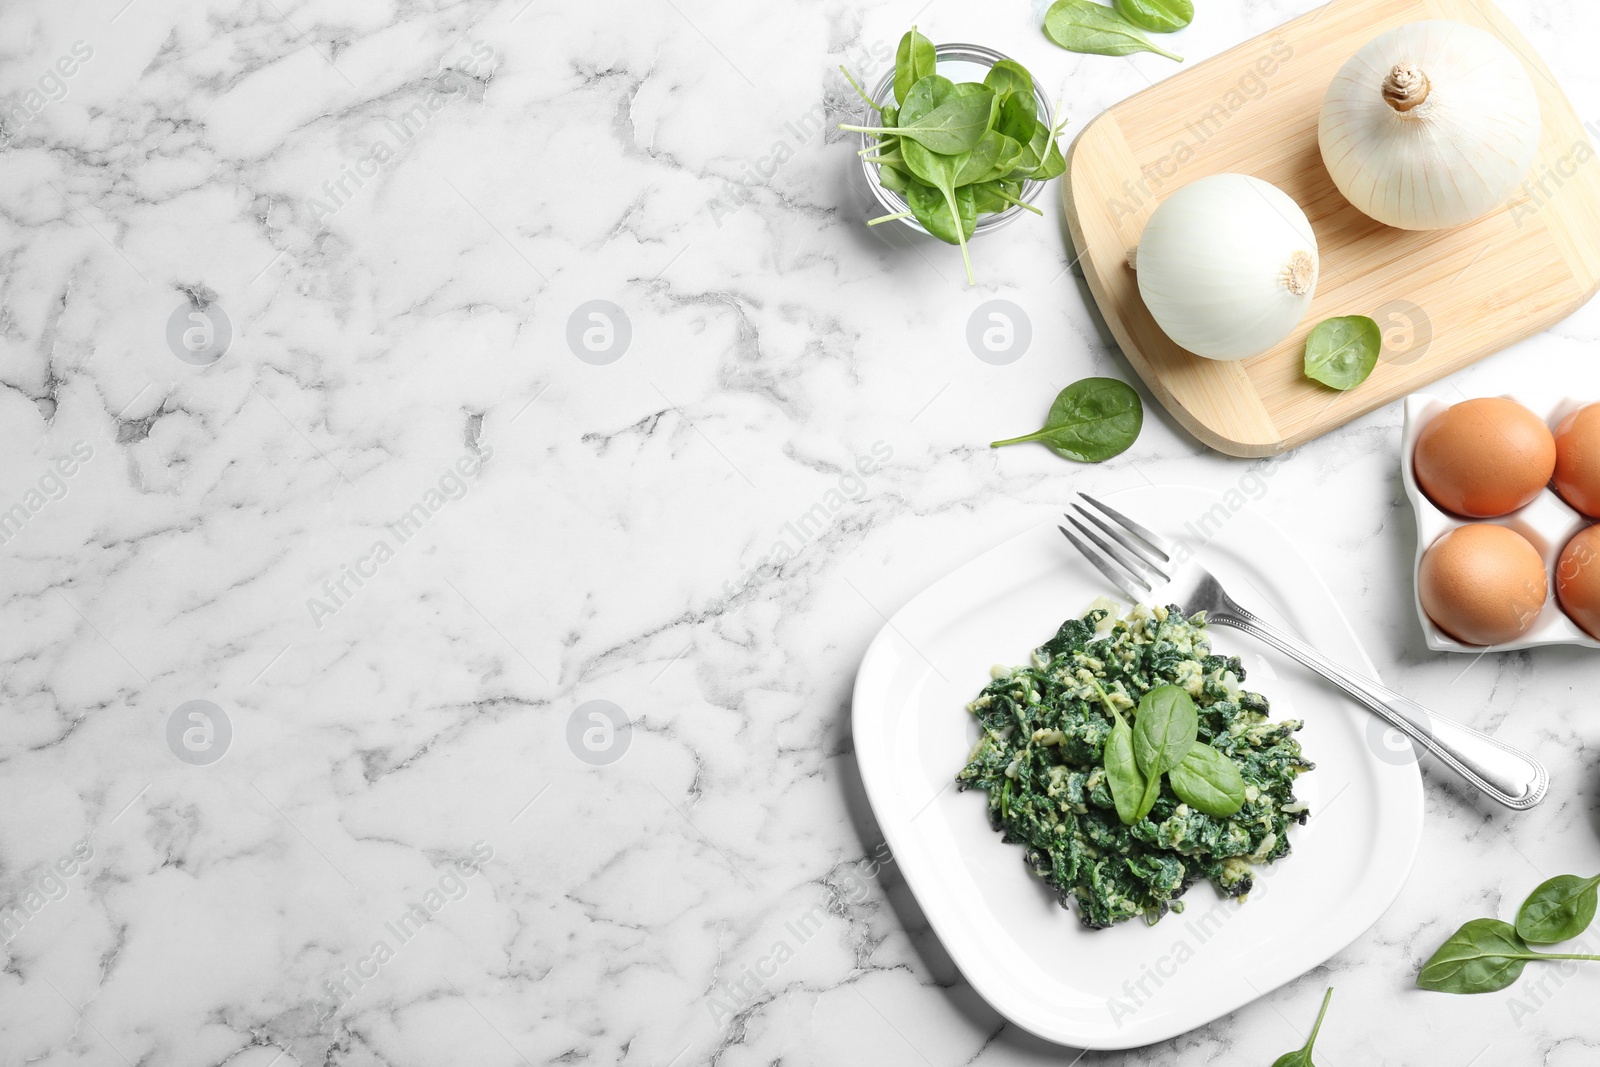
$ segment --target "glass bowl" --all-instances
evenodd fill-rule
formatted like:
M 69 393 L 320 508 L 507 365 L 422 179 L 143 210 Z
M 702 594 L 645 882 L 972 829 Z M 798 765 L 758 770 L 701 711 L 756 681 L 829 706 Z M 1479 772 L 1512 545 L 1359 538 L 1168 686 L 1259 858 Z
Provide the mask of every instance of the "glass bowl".
M 936 72 L 954 81 L 981 81 L 993 65 L 1008 57 L 992 49 L 968 43 L 949 43 L 935 46 Z M 866 180 L 875 198 L 889 215 L 909 211 L 909 205 L 900 194 L 883 186 L 879 176 L 879 166 L 862 158 L 862 166 Z M 980 216 L 976 223 L 972 239 L 1006 225 L 1025 212 L 1024 208 L 1014 205 L 1002 212 Z M 894 101 L 893 84 L 894 72 L 892 66 L 872 92 L 872 100 L 879 105 Z M 1033 84 L 1037 113 L 1045 123 L 1054 126 L 1053 112 L 1043 89 L 1035 77 Z M 1018 199 L 1031 204 L 1045 183 L 1025 178 Z M 895 221 L 921 233 L 928 231 L 910 216 Z M 864 149 L 876 144 L 878 139 L 869 134 L 860 134 L 860 144 Z M 873 125 L 876 121 L 876 112 L 869 112 L 859 125 Z

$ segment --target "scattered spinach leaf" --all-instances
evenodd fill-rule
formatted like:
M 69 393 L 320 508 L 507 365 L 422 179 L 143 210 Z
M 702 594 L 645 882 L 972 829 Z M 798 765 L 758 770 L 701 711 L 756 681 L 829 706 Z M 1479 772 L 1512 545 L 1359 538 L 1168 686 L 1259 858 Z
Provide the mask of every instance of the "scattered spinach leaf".
M 1027 441 L 1041 441 L 1062 457 L 1082 462 L 1100 462 L 1126 451 L 1138 437 L 1142 424 L 1142 404 L 1137 393 L 1125 383 L 1114 379 L 1096 377 L 1083 379 L 1064 388 L 1055 399 L 1042 429 L 1020 437 L 992 442 L 990 447 L 999 447 Z
M 893 86 L 896 101 L 903 103 L 913 87 L 921 78 L 935 73 L 937 59 L 935 49 L 931 42 L 913 26 L 902 38 L 897 49 Z
M 1192 0 L 1114 0 L 1115 9 L 1124 19 L 1149 32 L 1167 33 L 1182 29 L 1192 22 L 1194 11 Z
M 1048 38 L 1065 49 L 1080 53 L 1119 56 L 1148 51 L 1182 63 L 1182 58 L 1159 47 L 1148 40 L 1137 27 L 1109 8 L 1089 0 L 1055 0 L 1045 15 L 1044 32 Z
M 1535 957 L 1511 925 L 1496 919 L 1481 918 L 1467 922 L 1439 948 L 1420 970 L 1416 981 L 1419 987 L 1435 991 L 1464 994 L 1488 992 L 1506 988 L 1520 976 L 1528 960 Z
M 1232 758 L 1207 743 L 1196 741 L 1182 760 L 1168 772 L 1168 780 L 1179 799 L 1200 812 L 1216 817 L 1226 817 L 1240 810 L 1245 801 L 1245 782 Z
M 1358 385 L 1368 377 L 1378 361 L 1382 342 L 1381 332 L 1373 318 L 1358 315 L 1328 318 L 1317 324 L 1308 335 L 1304 353 L 1304 372 L 1306 376 L 1332 388 L 1343 391 Z
M 1274 1061 L 1272 1067 L 1315 1067 L 1312 1060 L 1312 1050 L 1330 1002 L 1333 990 L 1330 986 L 1326 992 L 1315 1023 L 1305 1045 L 1300 1049 L 1284 1054 Z
M 1572 875 L 1560 875 L 1541 883 L 1520 907 L 1515 925 L 1516 933 L 1528 944 L 1551 944 L 1574 938 L 1588 927 L 1595 916 L 1600 876 L 1589 878 Z

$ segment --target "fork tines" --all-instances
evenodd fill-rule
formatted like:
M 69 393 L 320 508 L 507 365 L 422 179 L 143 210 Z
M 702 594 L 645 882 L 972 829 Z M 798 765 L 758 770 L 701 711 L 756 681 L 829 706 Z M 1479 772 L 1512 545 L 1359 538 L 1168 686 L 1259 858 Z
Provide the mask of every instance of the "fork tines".
M 1066 513 L 1065 517 L 1082 538 L 1062 526 L 1057 527 L 1077 550 L 1128 597 L 1136 603 L 1147 599 L 1156 589 L 1170 581 L 1171 575 L 1161 565 L 1171 563 L 1173 547 L 1170 542 L 1085 493 L 1079 492 L 1079 496 L 1101 514 L 1090 510 L 1075 502 L 1071 505 L 1078 515 Z M 1104 537 L 1079 520 L 1080 515 L 1102 533 Z

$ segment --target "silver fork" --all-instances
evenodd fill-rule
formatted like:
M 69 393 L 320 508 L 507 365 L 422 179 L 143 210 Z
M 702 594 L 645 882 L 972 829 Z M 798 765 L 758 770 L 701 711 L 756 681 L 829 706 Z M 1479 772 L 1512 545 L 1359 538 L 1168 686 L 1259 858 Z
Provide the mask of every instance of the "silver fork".
M 1509 808 L 1523 811 L 1541 802 L 1548 788 L 1548 772 L 1537 759 L 1474 729 L 1438 715 L 1411 700 L 1341 666 L 1237 604 L 1208 570 L 1191 559 L 1179 559 L 1177 547 L 1114 509 L 1082 492 L 1078 493 L 1094 510 L 1075 503 L 1066 517 L 1077 533 L 1058 527 L 1078 551 L 1135 603 L 1177 604 L 1186 615 L 1204 611 L 1208 620 L 1249 634 L 1311 668 L 1429 752 L 1478 790 Z

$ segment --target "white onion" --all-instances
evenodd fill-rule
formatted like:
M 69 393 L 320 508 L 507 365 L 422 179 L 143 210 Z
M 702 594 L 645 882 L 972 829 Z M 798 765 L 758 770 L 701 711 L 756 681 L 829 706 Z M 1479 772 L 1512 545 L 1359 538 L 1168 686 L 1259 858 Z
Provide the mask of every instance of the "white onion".
M 1492 34 L 1464 23 L 1442 20 L 1408 23 L 1377 36 L 1344 64 L 1329 86 L 1320 114 L 1319 139 L 1323 161 L 1338 188 L 1355 207 L 1381 223 L 1404 229 L 1431 229 L 1466 224 L 1505 203 L 1525 177 L 1533 161 L 1540 134 L 1539 105 L 1533 84 L 1516 56 Z
M 1200 356 L 1224 361 L 1259 355 L 1285 338 L 1306 315 L 1314 294 L 1318 265 L 1316 237 L 1308 220 L 1294 200 L 1271 183 L 1243 174 L 1220 174 L 1201 178 L 1177 190 L 1159 205 L 1146 224 L 1134 259 L 1140 294 L 1158 325 L 1176 344 Z

